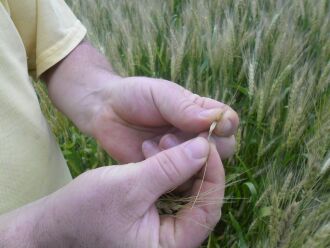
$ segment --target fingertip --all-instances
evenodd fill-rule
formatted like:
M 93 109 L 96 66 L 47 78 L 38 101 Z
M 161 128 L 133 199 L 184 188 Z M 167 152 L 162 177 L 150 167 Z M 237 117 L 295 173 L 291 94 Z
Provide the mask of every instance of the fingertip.
M 205 138 L 201 137 L 197 137 L 187 142 L 186 143 L 184 146 L 185 152 L 193 159 L 202 159 L 207 157 L 209 152 L 209 144 L 207 140 Z
M 235 134 L 238 128 L 239 122 L 239 118 L 237 113 L 231 109 L 227 109 L 223 114 L 222 119 L 221 117 L 216 127 L 214 133 L 220 136 L 225 136 L 227 137 L 232 135 Z
M 167 134 L 165 135 L 160 139 L 159 146 L 161 149 L 168 149 L 176 146 L 180 144 L 180 142 L 177 137 L 173 134 Z
M 233 134 L 236 133 L 237 130 L 239 125 L 239 117 L 236 111 L 232 110 L 231 111 L 230 110 L 228 114 L 228 118 L 231 122 L 233 127 Z
M 160 153 L 160 150 L 155 142 L 151 140 L 147 140 L 142 143 L 142 152 L 146 159 L 147 158 L 148 158 L 158 153 L 159 151 Z
M 233 155 L 234 155 L 236 146 L 236 140 L 234 135 L 233 135 L 229 137 L 217 137 L 211 136 L 210 142 L 211 140 L 215 145 L 221 159 L 227 159 Z

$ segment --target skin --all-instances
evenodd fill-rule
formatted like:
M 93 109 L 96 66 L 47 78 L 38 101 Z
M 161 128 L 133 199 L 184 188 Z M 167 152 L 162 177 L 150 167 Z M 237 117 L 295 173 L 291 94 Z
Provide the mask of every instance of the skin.
M 225 158 L 233 153 L 235 142 L 234 137 L 238 124 L 237 114 L 229 106 L 211 99 L 198 96 L 169 81 L 142 77 L 121 77 L 115 74 L 106 59 L 87 42 L 83 42 L 64 59 L 41 76 L 47 83 L 49 94 L 54 104 L 75 123 L 80 130 L 96 138 L 103 148 L 124 165 L 104 167 L 86 172 L 58 191 L 46 197 L 0 217 L 0 246 L 11 247 L 198 247 L 219 220 L 225 184 L 224 171 L 220 157 Z M 196 205 L 193 209 L 189 204 L 175 216 L 159 216 L 154 204 L 159 197 L 173 188 L 187 196 L 195 196 L 201 183 L 202 169 L 207 160 L 208 168 L 201 192 L 212 192 L 202 199 L 213 204 Z M 211 146 L 206 140 L 207 132 L 212 122 L 222 116 L 214 132 Z
M 158 144 L 162 137 L 168 134 L 173 134 L 183 141 L 193 138 L 203 132 L 207 132 L 212 122 L 224 113 L 221 121 L 217 126 L 215 130 L 214 142 L 220 147 L 219 151 L 222 158 L 226 158 L 232 155 L 235 144 L 234 135 L 237 129 L 239 120 L 236 112 L 227 105 L 212 99 L 198 96 L 178 85 L 166 80 L 142 77 L 121 77 L 115 74 L 106 59 L 94 48 L 87 42 L 82 42 L 67 58 L 47 72 L 43 77 L 47 83 L 50 97 L 55 105 L 73 121 L 80 130 L 95 137 L 107 152 L 122 163 L 136 162 L 144 159 L 142 148 L 145 141 L 151 141 Z

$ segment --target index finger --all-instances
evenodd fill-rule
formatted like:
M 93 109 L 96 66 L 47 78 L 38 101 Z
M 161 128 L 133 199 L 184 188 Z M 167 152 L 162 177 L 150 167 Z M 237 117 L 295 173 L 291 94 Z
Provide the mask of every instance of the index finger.
M 164 120 L 178 129 L 193 133 L 199 133 L 207 130 L 213 122 L 223 113 L 222 121 L 217 126 L 215 133 L 220 136 L 227 137 L 232 135 L 236 132 L 239 121 L 237 113 L 227 105 L 223 103 L 210 98 L 200 96 L 191 92 L 172 82 L 165 80 L 158 80 L 158 83 L 150 86 L 151 99 L 153 99 L 153 103 L 161 116 Z
M 214 121 L 217 121 L 217 124 L 215 128 L 214 132 L 217 136 L 224 137 L 230 137 L 230 136 L 235 134 L 238 128 L 239 123 L 239 119 L 238 115 L 230 106 L 223 103 L 210 98 L 204 97 L 202 97 L 203 101 L 203 107 L 207 109 L 222 108 L 223 111 L 219 115 L 214 118 L 216 119 L 210 119 L 211 123 L 211 126 Z

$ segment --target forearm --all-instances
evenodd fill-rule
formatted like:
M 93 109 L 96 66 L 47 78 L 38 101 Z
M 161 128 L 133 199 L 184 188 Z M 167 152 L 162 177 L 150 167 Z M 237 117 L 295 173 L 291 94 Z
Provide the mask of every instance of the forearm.
M 42 222 L 48 217 L 43 217 L 44 209 L 43 203 L 44 199 L 42 199 L 37 202 L 27 205 L 21 208 L 5 214 L 0 216 L 0 247 L 16 248 L 25 247 L 41 247 L 41 244 L 45 244 L 43 237 L 39 234 L 40 228 L 45 228 L 45 226 Z
M 101 97 L 106 95 L 109 96 L 109 92 L 115 83 L 120 77 L 114 73 L 110 64 L 103 55 L 98 52 L 97 49 L 93 48 L 88 42 L 84 41 L 79 45 L 63 60 L 43 74 L 42 77 L 47 83 L 50 98 L 56 107 L 67 116 L 84 132 L 91 135 L 91 129 L 88 125 L 93 115 L 102 104 L 101 103 L 104 99 Z

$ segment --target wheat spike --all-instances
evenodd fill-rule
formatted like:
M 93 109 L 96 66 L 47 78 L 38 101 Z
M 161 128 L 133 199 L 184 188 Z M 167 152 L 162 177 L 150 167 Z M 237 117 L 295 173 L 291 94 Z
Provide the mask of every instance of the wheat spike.
M 330 245 L 330 238 L 329 240 L 330 232 L 330 222 L 319 229 L 303 246 L 303 248 L 312 248 L 329 247 Z

